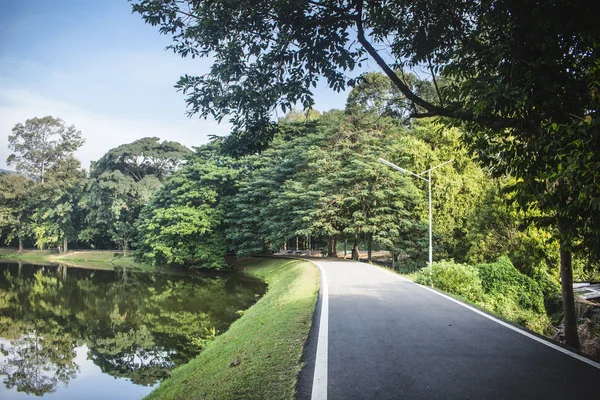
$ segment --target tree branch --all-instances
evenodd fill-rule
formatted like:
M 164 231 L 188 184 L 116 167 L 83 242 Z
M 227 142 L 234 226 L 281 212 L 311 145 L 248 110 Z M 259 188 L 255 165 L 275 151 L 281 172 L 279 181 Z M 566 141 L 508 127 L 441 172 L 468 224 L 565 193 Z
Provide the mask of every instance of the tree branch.
M 518 120 L 493 117 L 477 116 L 472 113 L 458 110 L 453 110 L 437 106 L 426 101 L 415 94 L 398 76 L 383 59 L 378 52 L 366 38 L 364 31 L 362 16 L 363 10 L 363 4 L 362 0 L 357 0 L 356 5 L 357 14 L 354 18 L 357 25 L 358 39 L 363 47 L 406 98 L 427 111 L 426 113 L 414 113 L 410 116 L 417 118 L 436 116 L 440 116 L 470 122 L 475 122 L 486 127 L 493 129 L 502 129 L 517 125 Z
M 333 5 L 327 4 L 323 4 L 317 1 L 309 0 L 306 2 L 315 6 L 324 8 L 335 11 L 341 15 L 344 15 L 348 13 L 352 8 L 352 6 L 349 6 L 345 8 L 337 7 Z
M 430 71 L 432 76 L 432 80 L 440 103 L 440 107 L 444 108 L 443 100 L 439 89 L 431 61 L 431 59 L 428 54 L 427 58 Z

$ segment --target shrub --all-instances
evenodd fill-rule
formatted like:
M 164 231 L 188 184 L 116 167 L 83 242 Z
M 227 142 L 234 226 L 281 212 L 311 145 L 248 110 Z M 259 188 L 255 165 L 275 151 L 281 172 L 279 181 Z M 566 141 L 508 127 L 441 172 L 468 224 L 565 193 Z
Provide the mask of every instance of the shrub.
M 495 263 L 480 264 L 475 267 L 449 261 L 435 262 L 431 267 L 427 267 L 418 272 L 415 277 L 415 282 L 433 287 L 461 297 L 498 315 L 507 320 L 521 325 L 533 331 L 543 334 L 551 334 L 551 327 L 549 319 L 544 309 L 544 299 L 542 291 L 536 281 L 518 271 L 507 257 L 501 257 Z
M 537 313 L 544 313 L 544 296 L 537 282 L 531 278 L 519 272 L 513 265 L 508 257 L 503 256 L 493 263 L 480 264 L 476 266 L 479 273 L 485 293 L 490 296 L 505 296 L 521 308 L 533 311 Z
M 453 261 L 443 261 L 439 262 L 434 262 L 432 266 L 424 268 L 416 274 L 415 281 L 418 283 L 434 287 L 439 289 L 462 297 L 470 301 L 478 303 L 483 300 L 484 294 L 481 278 L 479 278 L 477 269 L 468 265 L 456 263 Z

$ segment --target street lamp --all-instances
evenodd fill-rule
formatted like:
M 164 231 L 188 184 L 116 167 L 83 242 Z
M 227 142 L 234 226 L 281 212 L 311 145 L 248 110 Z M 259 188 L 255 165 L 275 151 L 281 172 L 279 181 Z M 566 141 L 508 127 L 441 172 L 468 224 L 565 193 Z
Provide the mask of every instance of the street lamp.
M 429 210 L 429 266 L 432 267 L 432 201 L 431 178 L 431 171 L 449 163 L 454 160 L 450 160 L 431 168 L 419 174 L 414 173 L 398 166 L 386 160 L 379 158 L 378 161 L 403 173 L 412 175 L 417 178 L 426 181 L 428 184 Z M 427 174 L 427 178 L 422 177 L 426 172 Z

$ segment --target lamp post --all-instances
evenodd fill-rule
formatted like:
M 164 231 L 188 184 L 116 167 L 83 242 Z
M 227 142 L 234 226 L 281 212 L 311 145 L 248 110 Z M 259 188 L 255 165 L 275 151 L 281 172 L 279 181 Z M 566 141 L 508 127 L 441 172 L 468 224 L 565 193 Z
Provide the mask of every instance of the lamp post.
M 432 253 L 433 255 L 432 246 L 432 201 L 431 178 L 431 171 L 449 163 L 454 160 L 450 160 L 431 168 L 419 174 L 414 173 L 398 166 L 386 160 L 379 158 L 378 161 L 403 173 L 412 175 L 417 178 L 426 181 L 428 184 L 429 213 L 429 266 L 432 267 Z M 427 178 L 422 177 L 426 172 L 427 174 Z

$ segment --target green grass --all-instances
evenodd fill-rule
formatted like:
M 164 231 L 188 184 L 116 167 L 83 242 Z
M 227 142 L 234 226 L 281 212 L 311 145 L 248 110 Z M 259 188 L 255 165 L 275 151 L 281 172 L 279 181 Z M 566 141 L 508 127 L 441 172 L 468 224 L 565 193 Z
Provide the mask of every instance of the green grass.
M 57 255 L 53 257 L 54 262 L 61 262 L 81 266 L 87 266 L 92 267 L 99 264 L 110 266 L 110 265 L 135 269 L 150 270 L 154 270 L 155 268 L 149 264 L 142 263 L 135 261 L 135 260 L 130 252 L 125 258 L 121 252 L 109 251 L 79 251 L 75 252 L 69 253 L 65 255 Z
M 116 266 L 142 270 L 154 270 L 154 267 L 148 264 L 136 262 L 132 256 L 123 257 L 120 251 L 99 251 L 95 250 L 85 251 L 74 251 L 63 254 L 50 250 L 24 250 L 21 254 L 14 249 L 0 249 L 0 259 L 15 261 L 20 261 L 30 263 L 62 263 L 70 266 L 95 269 L 112 269 Z
M 58 253 L 50 250 L 25 250 L 20 253 L 15 249 L 10 249 L 4 248 L 0 250 L 0 259 L 8 260 L 25 261 L 36 261 L 38 262 L 45 261 L 51 256 Z
M 267 293 L 224 333 L 211 342 L 198 357 L 173 371 L 173 375 L 149 395 L 148 399 L 293 399 L 297 377 L 302 366 L 300 360 L 304 344 L 309 331 L 316 302 L 319 278 L 318 269 L 310 262 L 298 260 L 270 259 L 252 259 L 239 264 L 248 273 L 265 280 L 269 286 Z M 233 360 L 239 360 L 239 365 L 232 366 Z

